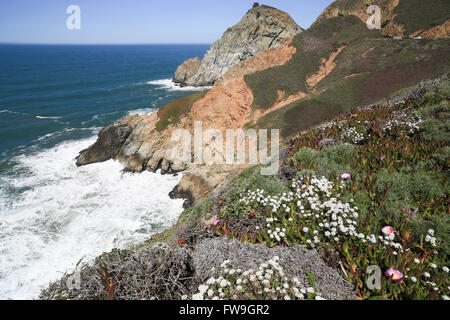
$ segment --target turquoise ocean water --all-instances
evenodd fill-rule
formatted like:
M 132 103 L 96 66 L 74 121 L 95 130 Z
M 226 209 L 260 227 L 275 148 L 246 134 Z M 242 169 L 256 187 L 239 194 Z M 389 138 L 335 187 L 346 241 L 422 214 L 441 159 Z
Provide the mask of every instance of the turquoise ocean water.
M 182 200 L 169 200 L 168 193 L 178 182 L 180 177 L 163 176 L 147 172 L 140 174 L 121 173 L 122 165 L 114 161 L 77 168 L 73 160 L 79 152 L 95 141 L 96 135 L 101 128 L 129 114 L 147 114 L 171 101 L 188 95 L 199 89 L 174 87 L 170 80 L 177 66 L 186 59 L 197 56 L 202 57 L 209 46 L 203 45 L 84 46 L 56 46 L 0 45 L 0 299 L 36 298 L 41 288 L 73 268 L 82 257 L 86 261 L 105 251 L 115 248 L 123 248 L 145 239 L 175 222 L 182 209 Z

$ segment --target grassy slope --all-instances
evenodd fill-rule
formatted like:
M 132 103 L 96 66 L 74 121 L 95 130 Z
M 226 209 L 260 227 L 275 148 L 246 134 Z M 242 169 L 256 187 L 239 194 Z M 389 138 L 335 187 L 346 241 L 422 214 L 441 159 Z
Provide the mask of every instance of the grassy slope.
M 340 47 L 350 41 L 363 37 L 375 37 L 380 35 L 376 32 L 369 31 L 357 18 L 353 17 L 341 17 L 328 19 L 318 25 L 303 32 L 295 37 L 292 43 L 298 50 L 287 64 L 268 69 L 245 76 L 246 83 L 252 88 L 254 95 L 254 107 L 265 109 L 271 107 L 276 101 L 278 97 L 277 90 L 284 90 L 286 96 L 292 95 L 300 91 L 305 92 L 309 91 L 306 81 L 306 75 L 318 72 L 322 59 L 328 59 L 331 53 L 336 51 Z M 271 82 L 266 80 L 271 78 Z
M 359 106 L 375 103 L 387 97 L 403 87 L 410 86 L 422 79 L 433 77 L 447 70 L 450 63 L 450 58 L 447 53 L 449 49 L 450 40 L 411 40 L 397 41 L 380 38 L 378 34 L 370 31 L 355 17 L 337 17 L 325 20 L 296 37 L 294 44 L 298 50 L 295 56 L 284 66 L 273 68 L 247 76 L 246 81 L 253 90 L 255 97 L 254 108 L 263 108 L 273 105 L 277 98 L 277 90 L 285 90 L 289 95 L 301 91 L 310 93 L 309 97 L 293 103 L 267 115 L 258 122 L 259 127 L 274 127 L 282 129 L 282 135 L 286 137 Z M 327 58 L 342 45 L 346 45 L 335 61 L 337 65 L 333 71 L 318 84 L 316 94 L 311 93 L 306 83 L 306 76 L 319 70 L 321 58 Z M 331 41 L 327 30 L 334 30 Z M 270 83 L 263 79 L 273 79 Z
M 291 141 L 288 164 L 297 168 L 299 177 L 308 184 L 312 176 L 325 177 L 335 185 L 336 193 L 332 195 L 344 203 L 354 200 L 350 204 L 359 212 L 357 231 L 369 235 L 380 236 L 382 227 L 388 225 L 393 226 L 396 233 L 395 241 L 402 244 L 404 252 L 389 246 L 385 246 L 378 240 L 377 244 L 362 242 L 354 237 L 341 235 L 339 241 L 330 240 L 325 234 L 326 229 L 319 226 L 320 218 L 302 216 L 297 201 L 301 200 L 309 213 L 306 199 L 301 197 L 293 200 L 288 206 L 290 211 L 281 208 L 274 212 L 267 206 L 257 201 L 243 204 L 240 200 L 245 196 L 246 191 L 266 190 L 261 198 L 289 192 L 290 182 L 283 186 L 276 177 L 260 179 L 253 168 L 244 171 L 233 184 L 227 205 L 219 212 L 218 234 L 225 227 L 228 235 L 252 243 L 261 243 L 271 246 L 303 244 L 312 247 L 307 241 L 314 237 L 313 230 L 317 230 L 320 241 L 313 246 L 317 248 L 334 248 L 324 256 L 332 264 L 339 268 L 341 262 L 344 276 L 353 284 L 362 299 L 438 299 L 449 294 L 447 273 L 441 269 L 449 263 L 450 248 L 449 189 L 449 155 L 450 87 L 448 83 L 438 92 L 429 92 L 421 98 L 411 99 L 398 105 L 388 107 L 378 106 L 368 110 L 348 113 L 325 125 L 308 131 Z M 384 277 L 381 290 L 369 290 L 366 285 L 365 269 L 370 265 L 378 265 L 384 271 L 390 268 L 398 269 L 405 275 L 419 279 L 416 283 L 406 278 L 404 283 L 392 282 Z M 286 237 L 279 241 L 270 237 L 265 222 L 267 217 L 279 219 L 271 228 L 287 228 Z M 424 240 L 429 229 L 434 229 L 439 244 L 434 247 Z M 321 148 L 318 143 L 324 138 L 332 138 L 339 143 L 335 146 Z M 355 143 L 352 136 L 345 133 L 352 127 L 366 138 Z M 345 172 L 351 173 L 352 178 L 339 187 L 339 175 Z M 392 119 L 401 119 L 403 123 L 388 130 L 383 130 Z M 259 230 L 242 228 L 242 225 L 260 226 Z M 439 289 L 435 290 L 427 281 L 434 282 Z M 424 260 L 421 264 L 414 263 L 414 259 Z M 302 231 L 306 226 L 309 230 L 306 234 Z M 413 124 L 417 124 L 418 128 L 411 130 Z M 431 274 L 429 279 L 426 272 Z
M 426 29 L 443 23 L 450 18 L 450 2 L 446 0 L 432 0 L 428 1 L 416 0 L 400 0 L 399 5 L 393 10 L 394 23 L 403 25 L 405 27 L 406 35 L 411 34 L 419 30 Z M 360 0 L 339 0 L 332 3 L 327 9 L 332 10 L 337 9 L 341 12 L 354 12 L 359 11 L 364 12 L 368 4 L 364 3 Z M 393 0 L 380 0 L 372 2 L 383 7 Z M 387 21 L 384 21 L 383 26 L 387 24 Z
M 394 10 L 395 17 L 393 22 L 405 25 L 406 34 L 410 34 L 416 31 L 442 24 L 443 23 L 450 18 L 450 2 L 446 0 L 432 0 L 428 1 L 416 0 L 401 0 L 398 6 Z
M 187 97 L 176 100 L 160 108 L 157 113 L 160 120 L 159 121 L 156 126 L 158 131 L 162 131 L 167 128 L 168 125 L 175 124 L 179 120 L 182 115 L 188 114 L 194 103 L 204 97 L 207 91 L 202 91 L 204 92 L 199 92 Z

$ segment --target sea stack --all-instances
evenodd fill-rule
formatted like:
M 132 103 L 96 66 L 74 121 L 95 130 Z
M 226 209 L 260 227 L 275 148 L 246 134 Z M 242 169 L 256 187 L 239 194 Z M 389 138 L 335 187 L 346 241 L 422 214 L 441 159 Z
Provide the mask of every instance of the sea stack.
M 198 58 L 190 59 L 181 64 L 176 71 L 173 81 L 181 86 L 211 86 L 231 68 L 240 62 L 252 57 L 258 53 L 266 50 L 280 47 L 285 40 L 303 31 L 288 14 L 277 9 L 268 6 L 255 4 L 237 24 L 230 28 L 223 34 L 222 38 L 216 41 L 204 57 L 202 61 Z

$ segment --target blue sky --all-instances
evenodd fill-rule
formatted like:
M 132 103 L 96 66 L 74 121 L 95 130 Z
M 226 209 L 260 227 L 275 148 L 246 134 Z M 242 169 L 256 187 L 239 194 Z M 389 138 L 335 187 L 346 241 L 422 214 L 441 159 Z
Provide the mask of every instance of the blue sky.
M 164 43 L 212 43 L 219 38 L 226 29 L 238 22 L 252 5 L 255 0 L 0 0 L 0 43 L 46 43 L 69 44 L 119 44 Z M 278 8 L 289 13 L 301 27 L 308 28 L 325 8 L 334 1 L 331 0 L 267 0 L 261 3 Z M 67 30 L 66 21 L 69 16 L 65 11 L 69 5 L 78 5 L 81 10 L 81 30 Z

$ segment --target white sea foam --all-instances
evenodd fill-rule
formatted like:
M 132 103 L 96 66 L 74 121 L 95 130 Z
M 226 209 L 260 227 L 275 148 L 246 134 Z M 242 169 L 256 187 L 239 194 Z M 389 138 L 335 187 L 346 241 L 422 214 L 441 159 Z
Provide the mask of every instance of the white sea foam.
M 23 172 L 21 176 L 7 175 L 0 176 L 0 299 L 21 299 L 36 298 L 43 287 L 62 276 L 64 272 L 72 270 L 81 257 L 87 262 L 103 252 L 116 248 L 124 248 L 146 239 L 151 235 L 173 225 L 182 210 L 182 200 L 171 200 L 167 194 L 179 181 L 181 177 L 165 176 L 148 172 L 139 174 L 121 173 L 122 165 L 113 161 L 76 168 L 74 160 L 79 151 L 93 143 L 95 138 L 82 140 L 65 142 L 55 147 L 30 156 L 20 156 L 13 159 L 21 167 L 13 169 Z M 25 189 L 22 193 L 14 198 L 5 190 L 9 187 Z
M 59 119 L 63 117 L 58 117 L 44 116 L 36 116 L 37 119 Z
M 147 115 L 152 113 L 156 111 L 156 109 L 154 108 L 140 108 L 142 109 L 133 110 L 128 112 L 128 115 Z
M 7 113 L 21 115 L 26 116 L 30 116 L 30 114 L 26 113 L 13 111 L 6 109 L 2 110 L 1 109 L 0 113 Z
M 161 80 L 156 80 L 147 82 L 147 84 L 157 86 L 163 89 L 171 91 L 202 91 L 207 90 L 212 88 L 208 86 L 200 87 L 193 87 L 189 86 L 185 87 L 181 87 L 173 82 L 171 79 L 163 79 Z

